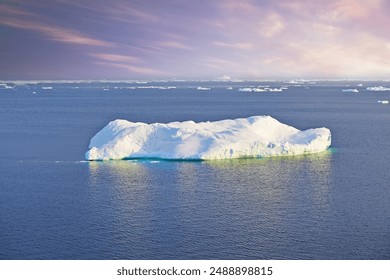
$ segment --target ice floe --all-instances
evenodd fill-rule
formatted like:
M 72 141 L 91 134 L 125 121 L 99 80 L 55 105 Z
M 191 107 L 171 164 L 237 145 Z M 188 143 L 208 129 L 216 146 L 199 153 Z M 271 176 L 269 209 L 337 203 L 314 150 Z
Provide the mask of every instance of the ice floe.
M 257 92 L 255 93 L 264 92 L 283 92 L 283 90 L 287 89 L 286 87 L 276 88 L 263 87 L 259 86 L 260 87 L 247 87 L 239 88 L 238 91 L 245 92 Z
M 370 91 L 390 91 L 390 88 L 385 87 L 381 86 L 376 86 L 372 87 L 367 87 L 366 89 Z
M 9 85 L 5 83 L 0 83 L 0 87 L 4 88 L 5 89 L 14 89 L 14 87 Z
M 357 93 L 360 91 L 356 89 L 343 89 L 342 92 L 350 92 Z
M 207 87 L 202 87 L 200 86 L 196 88 L 197 90 L 206 91 L 211 90 L 211 88 Z

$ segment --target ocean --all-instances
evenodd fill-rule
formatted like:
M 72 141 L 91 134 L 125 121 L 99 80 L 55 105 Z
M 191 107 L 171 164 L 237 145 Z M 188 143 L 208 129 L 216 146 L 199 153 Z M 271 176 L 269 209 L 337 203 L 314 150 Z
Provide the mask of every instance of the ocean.
M 0 259 L 256 259 L 390 259 L 390 105 L 376 102 L 390 99 L 390 91 L 371 91 L 367 87 L 390 87 L 390 82 L 382 81 L 221 81 L 162 81 L 150 82 L 128 81 L 88 81 L 28 82 L 0 82 Z M 110 121 L 120 119 L 147 123 L 181 121 L 211 121 L 256 116 L 269 115 L 284 123 L 300 129 L 327 127 L 332 131 L 332 146 L 328 151 L 311 155 L 269 158 L 207 161 L 121 160 L 97 162 L 88 162 L 83 159 L 91 138 Z M 252 92 L 259 87 L 278 88 L 283 91 Z M 344 92 L 355 88 L 360 92 Z

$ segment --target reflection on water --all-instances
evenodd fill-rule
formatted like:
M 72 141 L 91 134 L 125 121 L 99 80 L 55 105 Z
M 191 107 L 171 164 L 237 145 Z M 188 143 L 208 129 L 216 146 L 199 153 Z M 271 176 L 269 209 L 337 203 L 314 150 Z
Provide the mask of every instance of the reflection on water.
M 332 170 L 331 166 L 332 154 L 328 152 L 314 155 L 257 159 L 246 159 L 196 162 L 164 161 L 123 161 L 89 162 L 90 185 L 96 203 L 110 209 L 102 211 L 106 215 L 101 222 L 116 242 L 112 242 L 118 258 L 254 258 L 284 258 L 291 248 L 298 248 L 293 243 L 313 242 L 313 235 L 307 235 L 308 230 L 314 234 L 325 229 L 320 222 L 329 219 L 329 195 Z

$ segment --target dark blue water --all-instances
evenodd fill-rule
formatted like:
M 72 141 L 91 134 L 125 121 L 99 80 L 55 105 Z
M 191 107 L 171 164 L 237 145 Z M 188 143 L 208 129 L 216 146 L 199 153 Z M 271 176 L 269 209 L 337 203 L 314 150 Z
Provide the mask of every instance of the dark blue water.
M 355 88 L 359 82 L 335 82 L 319 82 L 296 87 L 292 85 L 282 93 L 248 93 L 236 91 L 241 87 L 262 85 L 279 86 L 287 84 L 273 82 L 201 83 L 179 82 L 138 84 L 122 83 L 105 83 L 7 84 L 14 88 L 0 88 L 0 259 L 390 259 L 390 109 L 389 105 L 377 104 L 377 100 L 390 99 L 390 92 L 372 92 L 365 90 L 366 86 L 375 85 L 390 86 L 387 82 L 365 82 L 359 93 L 342 93 L 342 88 Z M 150 123 L 191 120 L 200 121 L 252 116 L 253 115 L 270 115 L 282 122 L 303 129 L 326 126 L 332 131 L 332 150 L 321 154 L 282 158 L 196 162 L 142 161 L 83 162 L 83 157 L 92 136 L 110 121 L 119 118 Z M 176 86 L 176 89 L 134 88 L 131 87 L 150 86 Z M 198 85 L 211 88 L 210 92 L 195 90 Z M 47 85 L 53 89 L 41 89 Z

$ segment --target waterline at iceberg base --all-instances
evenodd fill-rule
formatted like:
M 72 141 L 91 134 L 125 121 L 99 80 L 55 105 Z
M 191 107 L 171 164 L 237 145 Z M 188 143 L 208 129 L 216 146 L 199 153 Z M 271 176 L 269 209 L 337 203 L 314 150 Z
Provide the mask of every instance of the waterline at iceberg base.
M 140 122 L 132 122 L 125 120 L 116 120 L 111 122 L 94 136 L 90 142 L 89 149 L 85 155 L 86 160 L 101 160 L 143 158 L 154 158 L 178 160 L 208 160 L 293 155 L 322 152 L 326 150 L 331 144 L 331 131 L 327 128 L 317 128 L 301 131 L 291 126 L 284 124 L 269 116 L 254 116 L 247 118 L 231 119 L 212 122 L 202 122 L 196 123 L 192 121 L 148 124 Z

